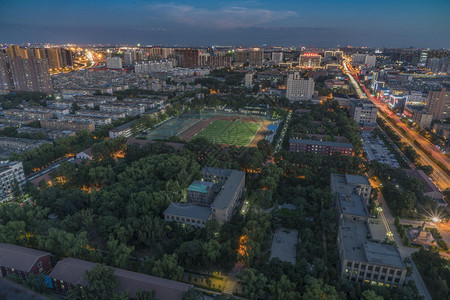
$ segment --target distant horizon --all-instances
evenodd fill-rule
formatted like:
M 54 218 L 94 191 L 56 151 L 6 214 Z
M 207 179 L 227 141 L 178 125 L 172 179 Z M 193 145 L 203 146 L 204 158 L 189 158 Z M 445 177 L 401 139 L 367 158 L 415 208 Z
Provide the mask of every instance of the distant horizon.
M 48 0 L 44 1 L 16 0 L 14 1 L 0 0 L 0 36 L 3 43 L 20 44 L 24 43 L 81 44 L 145 44 L 182 46 L 223 44 L 246 45 L 256 45 L 269 44 L 289 47 L 294 45 L 327 48 L 351 45 L 358 47 L 383 48 L 417 48 L 450 49 L 450 19 L 447 14 L 450 10 L 450 0 L 432 0 L 428 1 L 410 0 L 407 4 L 385 0 L 366 2 L 354 0 L 339 1 L 323 0 L 319 2 L 302 0 L 273 2 L 265 0 L 257 1 L 251 0 L 239 1 L 175 0 L 168 2 L 135 0 L 131 1 L 107 0 L 91 1 L 87 0 L 71 1 Z

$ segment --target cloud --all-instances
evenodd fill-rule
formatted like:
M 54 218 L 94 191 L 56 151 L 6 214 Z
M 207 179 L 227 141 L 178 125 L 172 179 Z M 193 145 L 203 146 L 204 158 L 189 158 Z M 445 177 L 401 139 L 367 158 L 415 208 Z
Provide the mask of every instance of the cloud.
M 147 6 L 153 19 L 159 19 L 192 26 L 204 26 L 210 28 L 226 29 L 241 28 L 246 28 L 263 25 L 275 21 L 295 16 L 297 12 L 291 11 L 279 11 L 257 8 L 251 8 L 239 6 L 235 6 L 212 9 L 201 8 L 187 5 L 182 5 L 174 3 L 161 3 Z

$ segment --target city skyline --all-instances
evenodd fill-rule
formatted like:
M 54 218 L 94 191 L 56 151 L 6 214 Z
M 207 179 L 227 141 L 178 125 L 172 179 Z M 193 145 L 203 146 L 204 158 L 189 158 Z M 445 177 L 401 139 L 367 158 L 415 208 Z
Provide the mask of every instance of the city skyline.
M 319 4 L 308 1 L 285 1 L 281 3 L 266 1 L 216 1 L 212 3 L 205 1 L 174 1 L 170 2 L 148 1 L 95 1 L 62 2 L 50 0 L 36 4 L 26 0 L 19 1 L 0 1 L 0 33 L 5 43 L 76 43 L 147 44 L 185 46 L 201 46 L 218 44 L 249 45 L 312 46 L 321 47 L 351 46 L 387 47 L 450 48 L 450 20 L 446 17 L 450 7 L 450 2 L 438 0 L 427 2 L 425 7 L 422 1 L 409 1 L 408 4 L 382 1 L 361 4 L 357 1 L 334 2 L 326 0 Z

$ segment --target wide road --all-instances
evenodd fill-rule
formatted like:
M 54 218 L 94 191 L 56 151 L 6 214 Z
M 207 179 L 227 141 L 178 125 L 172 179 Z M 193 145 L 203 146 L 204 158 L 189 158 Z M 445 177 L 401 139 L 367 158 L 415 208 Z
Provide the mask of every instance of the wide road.
M 404 129 L 410 136 L 408 137 L 393 124 L 391 120 L 385 117 L 380 113 L 379 115 L 394 131 L 401 139 L 401 141 L 412 147 L 419 155 L 418 159 L 421 164 L 432 166 L 434 170 L 433 174 L 430 176 L 436 185 L 442 190 L 450 188 L 450 179 L 446 172 L 444 171 L 420 149 L 414 144 L 413 140 L 419 140 L 414 138 L 411 141 L 410 137 L 414 137 L 414 133 L 399 120 L 400 127 Z M 359 97 L 362 98 L 369 98 L 378 108 L 384 112 L 387 110 L 387 115 L 393 115 L 393 113 L 387 109 L 385 105 L 371 96 L 367 89 L 364 88 L 364 93 L 361 88 L 361 84 L 353 76 L 354 72 L 347 60 L 344 64 L 344 68 L 345 72 L 349 77 L 352 84 L 355 88 Z M 442 159 L 442 153 L 438 149 L 434 148 L 432 152 L 434 157 L 445 164 L 448 165 L 448 158 L 444 156 Z M 435 152 L 439 152 L 441 156 L 434 154 Z M 423 148 L 429 149 L 427 146 Z M 397 118 L 394 114 L 395 120 Z M 422 136 L 422 139 L 426 140 Z

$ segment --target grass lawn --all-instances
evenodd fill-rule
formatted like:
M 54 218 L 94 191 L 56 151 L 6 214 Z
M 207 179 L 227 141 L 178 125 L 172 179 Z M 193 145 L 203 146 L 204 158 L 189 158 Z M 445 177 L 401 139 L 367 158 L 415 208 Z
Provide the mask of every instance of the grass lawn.
M 197 134 L 194 138 L 202 137 L 214 143 L 232 145 L 245 146 L 249 144 L 261 125 L 257 123 L 237 121 L 215 120 L 209 125 Z

